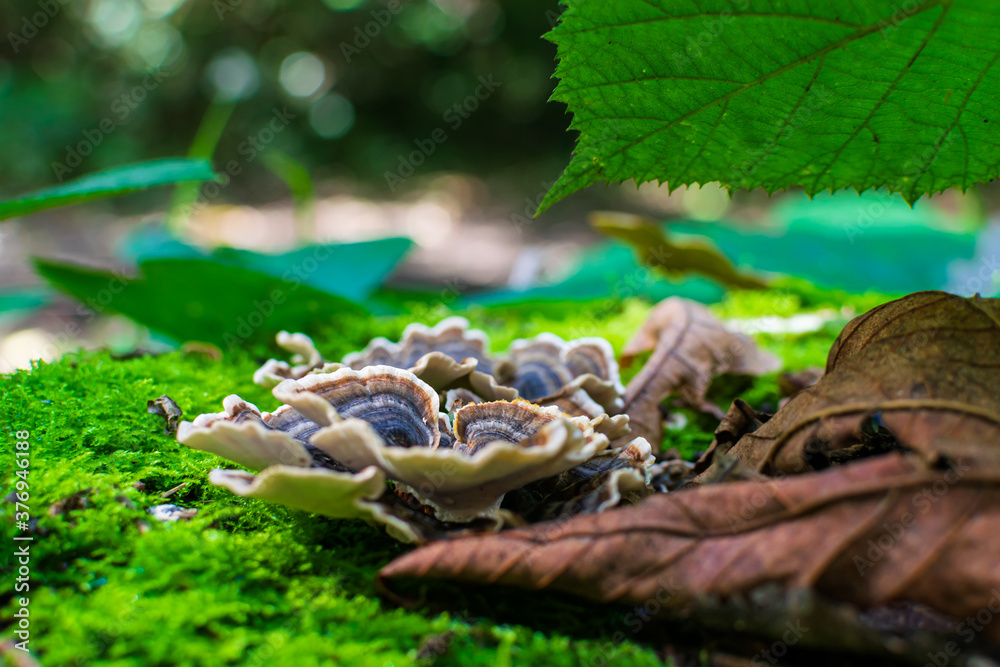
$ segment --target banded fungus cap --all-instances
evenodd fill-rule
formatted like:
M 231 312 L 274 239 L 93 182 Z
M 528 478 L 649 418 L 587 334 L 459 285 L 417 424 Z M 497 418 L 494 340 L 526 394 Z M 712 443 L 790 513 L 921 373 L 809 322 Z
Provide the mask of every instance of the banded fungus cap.
M 388 366 L 369 366 L 359 371 L 349 368 L 342 368 L 330 374 L 310 374 L 298 380 L 286 380 L 272 390 L 275 396 L 323 426 L 327 426 L 342 420 L 359 419 L 368 423 L 387 445 L 398 447 L 424 447 L 435 448 L 439 445 L 441 436 L 438 424 L 440 410 L 438 392 L 409 371 Z
M 373 339 L 362 351 L 344 356 L 343 363 L 357 370 L 372 365 L 388 365 L 400 368 L 411 368 L 425 355 L 431 352 L 439 352 L 459 362 L 469 359 L 476 359 L 478 370 L 488 374 L 494 374 L 496 361 L 489 356 L 489 338 L 483 331 L 469 328 L 469 321 L 461 317 L 449 317 L 432 327 L 414 322 L 405 328 L 400 341 L 396 343 L 384 338 Z
M 561 407 L 572 413 L 596 416 L 597 408 L 609 413 L 618 411 L 623 404 L 622 399 L 625 389 L 621 382 L 619 370 L 611 344 L 600 338 L 583 338 L 568 342 L 551 333 L 544 333 L 529 339 L 520 339 L 511 344 L 508 357 L 514 369 L 508 384 L 517 389 L 521 397 L 544 404 L 561 402 Z M 581 390 L 586 394 L 573 396 Z

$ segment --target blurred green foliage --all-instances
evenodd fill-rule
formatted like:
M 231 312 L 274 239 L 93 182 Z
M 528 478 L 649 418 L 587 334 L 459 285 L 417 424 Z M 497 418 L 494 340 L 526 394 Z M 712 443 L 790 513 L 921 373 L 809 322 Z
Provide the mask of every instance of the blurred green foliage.
M 155 229 L 142 229 L 126 238 L 119 250 L 129 259 L 138 261 L 140 275 L 135 277 L 56 261 L 35 259 L 36 271 L 56 288 L 76 298 L 92 312 L 118 312 L 178 342 L 199 341 L 222 345 L 229 349 L 257 341 L 271 341 L 279 330 L 309 330 L 328 322 L 368 314 L 370 298 L 413 244 L 406 238 L 389 238 L 366 242 L 307 246 L 284 254 L 270 255 L 229 248 L 217 248 L 209 254 Z
M 680 220 L 666 222 L 665 226 L 676 239 L 691 235 L 698 240 L 709 239 L 735 264 L 762 272 L 773 272 L 803 278 L 817 285 L 860 293 L 871 290 L 900 295 L 913 291 L 948 288 L 949 266 L 956 259 L 971 260 L 976 252 L 977 234 L 969 231 L 970 220 L 951 216 L 923 200 L 912 208 L 898 196 L 879 190 L 857 194 L 853 193 L 821 194 L 809 199 L 804 195 L 789 197 L 775 209 L 773 223 L 748 229 L 718 220 L 709 224 Z M 988 293 L 992 286 L 986 285 L 983 293 Z
M 53 187 L 41 189 L 6 201 L 0 201 L 0 221 L 52 208 L 106 198 L 115 197 L 152 187 L 175 184 L 192 185 L 197 188 L 199 183 L 213 179 L 215 175 L 207 160 L 167 158 L 134 164 L 90 174 Z
M 0 165 L 4 189 L 15 192 L 84 173 L 156 156 L 185 154 L 211 100 L 239 102 L 215 154 L 218 165 L 236 159 L 246 168 L 227 195 L 244 201 L 283 192 L 281 183 L 256 162 L 268 144 L 300 160 L 318 177 L 349 175 L 368 180 L 378 194 L 387 191 L 383 175 L 437 128 L 462 139 L 441 143 L 422 169 L 433 171 L 460 168 L 484 174 L 500 172 L 526 180 L 552 176 L 561 169 L 572 144 L 562 106 L 545 104 L 553 86 L 554 47 L 540 38 L 557 19 L 556 0 L 398 0 L 391 4 L 374 0 L 326 0 L 322 2 L 278 2 L 274 0 L 93 0 L 77 2 L 7 0 L 0 3 L 0 24 L 10 31 L 0 55 L 0 153 L 19 156 Z M 454 109 L 474 94 L 479 77 L 491 77 L 502 85 L 473 112 Z M 287 131 L 266 132 L 275 109 L 289 116 Z

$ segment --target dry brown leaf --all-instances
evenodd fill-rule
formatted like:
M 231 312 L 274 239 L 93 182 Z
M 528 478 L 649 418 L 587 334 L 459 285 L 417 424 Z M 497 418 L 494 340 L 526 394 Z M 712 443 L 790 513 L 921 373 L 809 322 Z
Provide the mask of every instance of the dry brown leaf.
M 714 438 L 711 444 L 695 464 L 694 471 L 698 473 L 704 472 L 713 462 L 717 453 L 727 455 L 732 446 L 748 433 L 754 432 L 770 419 L 773 415 L 757 411 L 741 399 L 735 399 L 726 415 L 722 419 L 714 434 Z M 716 476 L 725 476 L 720 473 Z
M 825 375 L 814 385 L 799 392 L 762 427 L 744 435 L 727 451 L 752 468 L 765 473 L 805 471 L 893 449 L 917 452 L 932 464 L 942 457 L 1000 470 L 1000 299 L 964 298 L 940 292 L 920 292 L 880 306 L 848 323 L 829 353 Z
M 662 440 L 660 404 L 663 399 L 676 392 L 687 405 L 721 415 L 717 407 L 706 402 L 705 393 L 714 376 L 726 373 L 758 375 L 777 370 L 781 364 L 774 356 L 757 348 L 756 344 L 745 335 L 728 331 L 702 304 L 672 296 L 658 304 L 638 332 L 628 341 L 622 353 L 622 364 L 628 364 L 635 355 L 652 350 L 651 358 L 626 387 L 624 411 L 630 416 L 631 437 L 642 436 L 656 447 Z
M 798 371 L 782 373 L 778 377 L 777 383 L 779 391 L 784 398 L 782 402 L 787 402 L 787 399 L 807 388 L 816 384 L 821 379 L 825 372 L 823 368 L 815 367 L 808 367 Z
M 147 401 L 147 413 L 162 416 L 165 421 L 164 435 L 169 435 L 176 433 L 180 419 L 183 415 L 183 411 L 173 399 L 166 395 L 163 395 L 156 399 Z
M 635 507 L 491 535 L 436 542 L 401 557 L 381 570 L 380 579 L 386 588 L 398 579 L 439 579 L 559 591 L 599 601 L 642 606 L 655 599 L 662 616 L 696 614 L 704 600 L 742 599 L 761 590 L 811 591 L 829 600 L 868 610 L 895 603 L 923 606 L 961 620 L 989 609 L 991 617 L 1000 611 L 1000 568 L 995 557 L 1000 550 L 1000 472 L 967 468 L 932 470 L 918 457 L 890 454 L 821 472 L 775 480 L 703 486 L 651 497 Z M 1000 623 L 981 622 L 971 637 L 1000 642 Z M 952 626 L 962 637 L 962 625 Z
M 920 664 L 929 653 L 893 645 L 896 630 L 946 633 L 957 652 L 980 641 L 1000 643 L 1000 577 L 996 556 L 1000 542 L 1000 301 L 926 292 L 892 302 L 850 322 L 832 348 L 824 377 L 814 386 L 803 390 L 771 419 L 737 400 L 716 433 L 712 464 L 700 481 L 726 481 L 653 496 L 635 507 L 491 535 L 435 543 L 398 559 L 380 572 L 383 585 L 410 578 L 441 579 L 565 592 L 593 600 L 648 607 L 653 600 L 662 618 L 686 618 L 707 628 L 730 606 L 736 613 L 725 621 L 752 625 L 760 619 L 752 600 L 770 600 L 781 621 L 801 596 L 821 601 L 817 618 L 840 618 L 823 605 L 844 605 L 855 625 L 835 623 L 803 640 L 815 647 L 869 653 L 872 645 Z M 654 356 L 629 388 L 625 406 L 639 430 L 659 427 L 658 392 L 678 390 L 687 401 L 704 399 L 704 387 L 720 365 L 711 341 L 708 354 L 696 345 L 717 336 L 692 305 L 673 299 L 667 315 L 658 312 L 626 348 L 625 357 L 655 346 Z M 782 626 L 764 623 L 752 632 L 775 639 Z M 856 631 L 889 632 L 873 644 Z M 809 470 L 841 461 L 852 462 L 819 472 Z M 655 421 L 642 421 L 651 408 Z
M 737 270 L 730 260 L 707 239 L 682 242 L 674 242 L 655 220 L 628 214 L 612 212 L 595 212 L 590 214 L 589 221 L 595 229 L 629 244 L 638 254 L 642 264 L 659 268 L 669 275 L 676 277 L 683 277 L 690 273 L 700 274 L 728 287 L 748 289 L 762 289 L 767 287 L 767 283 L 752 275 Z

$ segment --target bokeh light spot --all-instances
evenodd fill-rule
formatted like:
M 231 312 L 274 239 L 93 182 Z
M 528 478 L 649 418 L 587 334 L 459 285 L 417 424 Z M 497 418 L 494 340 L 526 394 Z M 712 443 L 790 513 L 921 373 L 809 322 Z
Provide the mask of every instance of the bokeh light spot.
M 248 98 L 255 92 L 259 84 L 259 74 L 253 57 L 245 51 L 233 48 L 221 52 L 209 63 L 206 73 L 206 78 L 210 86 L 214 88 L 217 96 L 224 101 L 236 101 Z
M 331 93 L 316 101 L 311 107 L 309 113 L 309 121 L 312 128 L 319 136 L 328 139 L 334 139 L 345 135 L 353 127 L 355 120 L 355 113 L 353 105 L 347 98 L 335 93 Z
M 308 97 L 319 91 L 326 81 L 326 68 L 322 60 L 313 54 L 306 52 L 297 52 L 287 57 L 282 63 L 279 76 L 281 84 L 289 94 L 298 97 Z

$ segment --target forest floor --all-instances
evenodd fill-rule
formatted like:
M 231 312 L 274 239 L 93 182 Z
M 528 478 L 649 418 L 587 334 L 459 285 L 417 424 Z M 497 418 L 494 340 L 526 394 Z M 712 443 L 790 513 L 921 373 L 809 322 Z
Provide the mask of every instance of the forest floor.
M 0 640 L 14 637 L 11 616 L 20 595 L 30 597 L 30 650 L 44 665 L 280 665 L 343 664 L 378 667 L 409 665 L 618 665 L 628 667 L 661 664 L 657 648 L 631 636 L 620 612 L 572 602 L 502 615 L 470 615 L 458 600 L 449 612 L 400 608 L 376 595 L 374 573 L 407 548 L 366 523 L 326 519 L 235 496 L 207 483 L 208 472 L 222 463 L 216 456 L 180 446 L 164 429 L 163 419 L 146 413 L 146 401 L 167 394 L 183 408 L 186 418 L 221 410 L 223 397 L 234 392 L 267 410 L 276 406 L 268 391 L 252 384 L 252 372 L 273 352 L 262 348 L 228 353 L 220 359 L 196 350 L 120 359 L 107 352 L 81 353 L 0 378 L 2 496 L 16 488 L 14 441 L 29 432 L 30 530 L 18 530 L 12 497 L 0 504 L 0 530 L 7 545 L 15 535 L 30 535 L 30 591 L 16 594 L 7 586 L 0 594 Z M 798 287 L 759 292 L 737 292 L 710 308 L 722 318 L 739 320 L 762 346 L 780 355 L 787 371 L 824 364 L 827 350 L 848 318 L 890 298 L 878 295 L 853 296 Z M 513 339 L 548 331 L 564 336 L 601 335 L 618 350 L 643 321 L 650 304 L 634 299 L 597 312 L 585 305 L 477 310 L 459 313 L 490 335 L 494 350 L 504 349 Z M 407 317 L 337 322 L 336 328 L 311 333 L 327 358 L 338 358 L 379 335 L 398 339 Z M 708 396 L 724 409 L 737 396 L 764 410 L 778 407 L 777 373 L 759 378 L 721 378 Z M 665 433 L 664 445 L 692 458 L 712 441 L 713 418 L 682 410 Z M 797 334 L 771 333 L 755 318 L 821 312 L 818 330 Z M 147 510 L 165 502 L 198 511 L 190 520 L 158 523 Z M 0 558 L 4 579 L 12 582 L 17 563 L 9 548 Z M 434 323 L 450 313 L 440 309 L 425 313 L 423 322 Z M 11 662 L 15 653 L 8 643 L 3 652 Z

